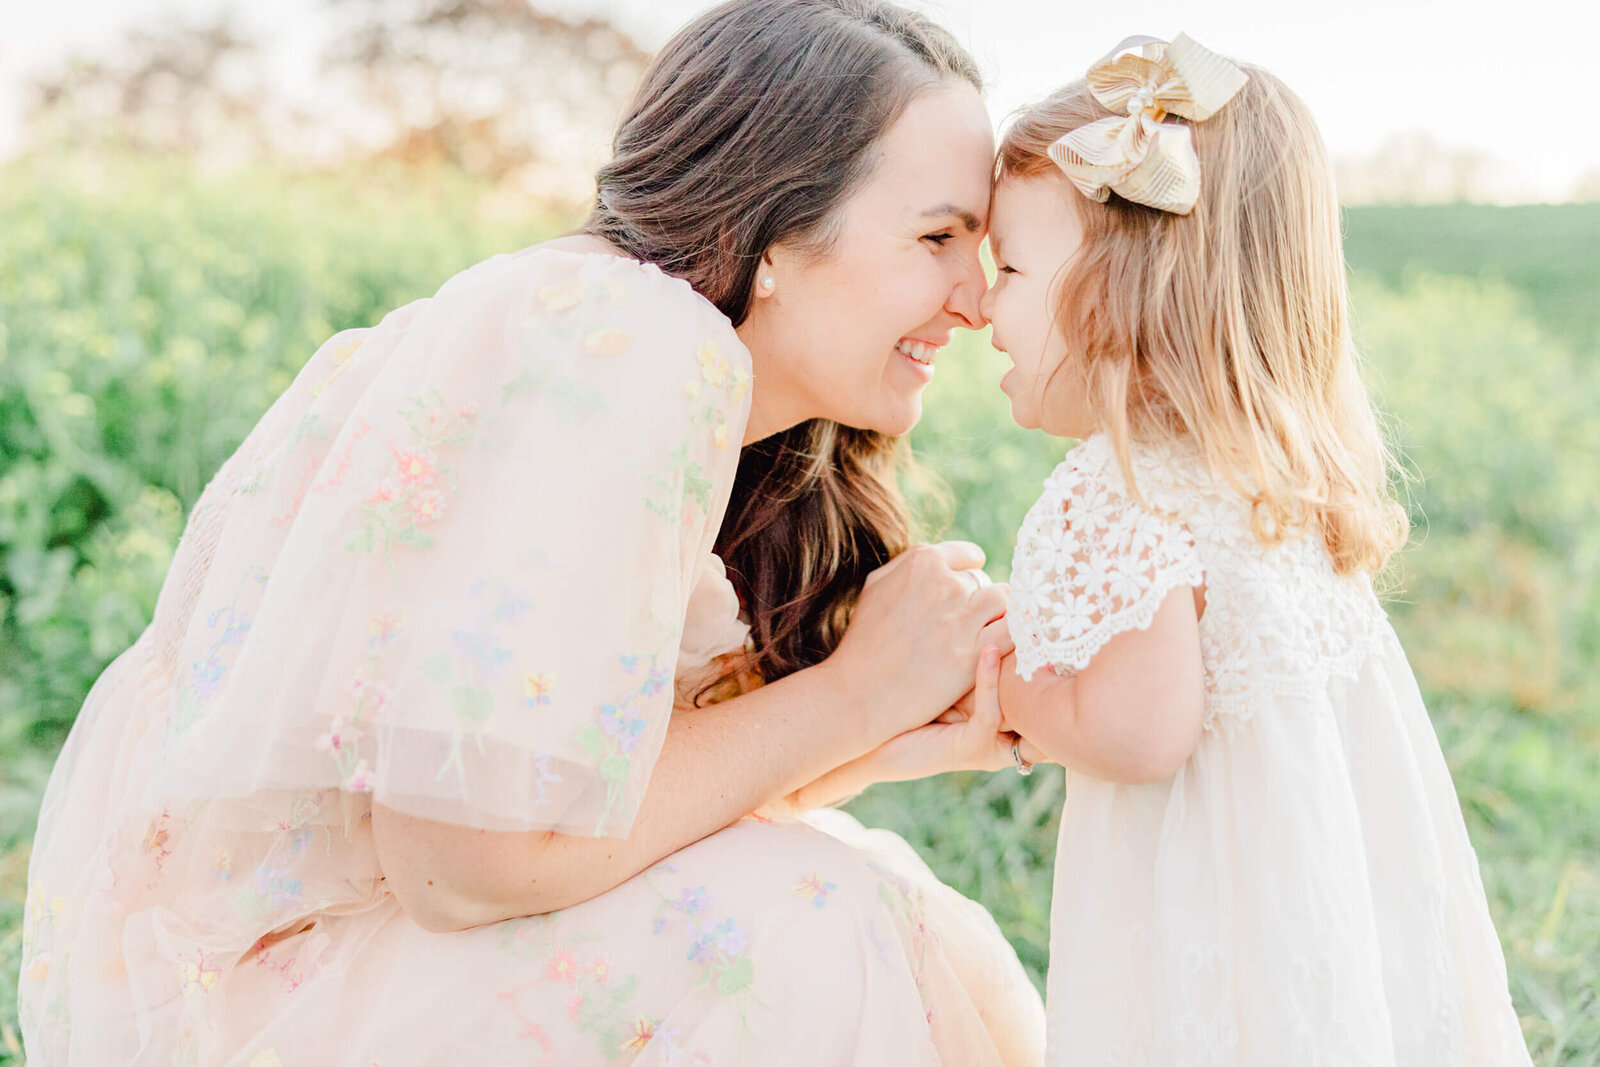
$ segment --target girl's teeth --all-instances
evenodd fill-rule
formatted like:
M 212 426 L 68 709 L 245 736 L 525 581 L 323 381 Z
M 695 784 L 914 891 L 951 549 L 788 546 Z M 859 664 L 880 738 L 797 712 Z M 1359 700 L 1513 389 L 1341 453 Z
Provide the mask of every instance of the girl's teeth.
M 896 350 L 918 362 L 927 365 L 933 364 L 937 350 L 923 343 L 909 340 L 902 340 L 896 344 Z

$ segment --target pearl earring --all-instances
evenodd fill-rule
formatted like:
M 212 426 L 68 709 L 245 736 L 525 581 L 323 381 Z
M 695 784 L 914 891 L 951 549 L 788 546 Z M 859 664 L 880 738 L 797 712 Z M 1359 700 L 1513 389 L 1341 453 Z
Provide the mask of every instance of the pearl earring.
M 774 278 L 770 276 L 766 276 L 761 279 L 760 284 L 763 291 L 770 293 L 775 289 L 776 282 Z

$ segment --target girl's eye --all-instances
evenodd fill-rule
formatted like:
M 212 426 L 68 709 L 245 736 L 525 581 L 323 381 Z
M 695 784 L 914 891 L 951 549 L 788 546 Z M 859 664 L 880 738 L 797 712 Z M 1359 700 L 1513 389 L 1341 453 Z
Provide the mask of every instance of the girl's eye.
M 923 236 L 923 240 L 931 241 L 940 247 L 944 246 L 946 242 L 954 239 L 954 235 L 950 233 L 947 232 L 943 233 Z
M 1002 266 L 997 268 L 998 272 L 1004 274 L 1014 274 L 1018 272 L 1014 268 L 1007 266 Z

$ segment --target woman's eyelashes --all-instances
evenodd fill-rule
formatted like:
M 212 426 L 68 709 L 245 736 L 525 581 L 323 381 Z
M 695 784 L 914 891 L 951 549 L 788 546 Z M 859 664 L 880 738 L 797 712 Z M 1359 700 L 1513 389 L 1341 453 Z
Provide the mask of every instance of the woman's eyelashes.
M 935 234 L 924 235 L 923 240 L 932 241 L 939 247 L 944 247 L 947 242 L 953 240 L 955 235 L 949 232 L 944 232 Z

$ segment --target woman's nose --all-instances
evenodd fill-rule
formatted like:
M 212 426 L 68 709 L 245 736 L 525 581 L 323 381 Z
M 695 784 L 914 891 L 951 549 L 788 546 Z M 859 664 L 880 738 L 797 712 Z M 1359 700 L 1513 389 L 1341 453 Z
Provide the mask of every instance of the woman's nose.
M 962 319 L 969 329 L 981 329 L 988 321 L 983 309 L 983 301 L 986 295 L 988 286 L 979 257 L 975 250 L 963 264 L 963 270 L 946 303 L 946 310 Z
M 992 316 L 995 288 L 985 284 L 984 290 L 979 299 L 978 306 L 980 315 L 985 323 L 992 322 Z

